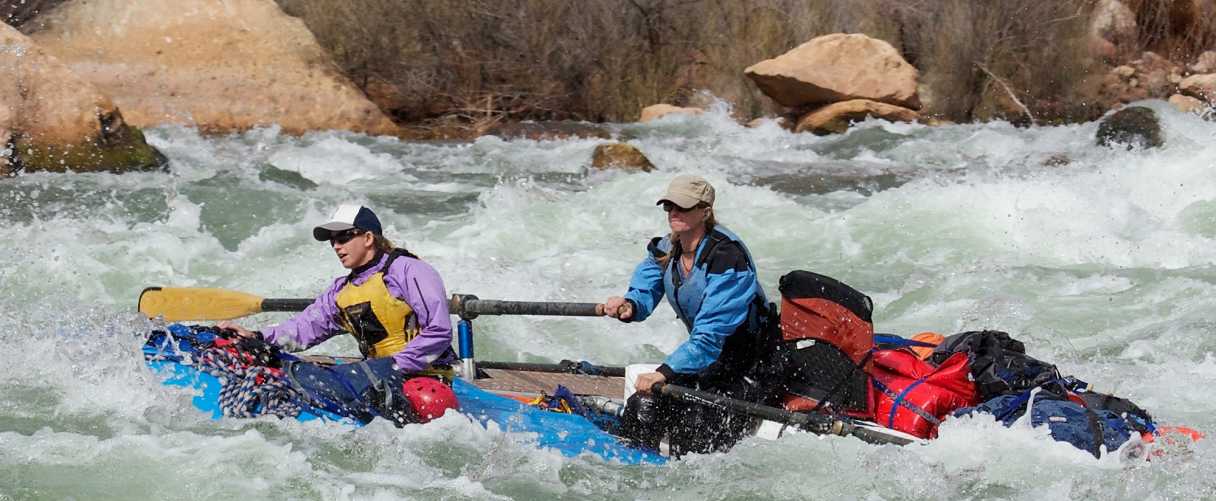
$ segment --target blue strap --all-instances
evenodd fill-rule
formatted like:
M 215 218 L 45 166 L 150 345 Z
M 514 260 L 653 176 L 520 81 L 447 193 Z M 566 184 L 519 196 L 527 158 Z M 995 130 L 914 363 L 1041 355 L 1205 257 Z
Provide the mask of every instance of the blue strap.
M 895 415 L 901 406 L 906 408 L 920 417 L 934 424 L 940 424 L 941 421 L 924 409 L 905 400 L 905 397 L 916 387 L 926 381 L 927 376 L 918 379 L 906 388 L 901 394 L 896 394 L 891 389 L 880 382 L 876 379 L 872 379 L 873 384 L 888 397 L 893 399 L 893 404 L 889 413 L 886 427 L 894 429 L 894 421 Z
M 874 333 L 873 337 L 875 344 L 881 344 L 892 345 L 902 347 L 926 347 L 933 348 L 939 345 L 905 338 L 892 334 L 884 334 Z

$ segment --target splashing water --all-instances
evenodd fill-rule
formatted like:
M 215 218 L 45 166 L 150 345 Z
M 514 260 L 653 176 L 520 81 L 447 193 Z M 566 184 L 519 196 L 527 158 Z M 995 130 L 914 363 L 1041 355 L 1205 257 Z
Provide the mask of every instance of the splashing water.
M 676 173 L 704 174 L 718 189 L 718 219 L 744 238 L 757 259 L 762 283 L 773 298 L 780 275 L 801 268 L 837 277 L 875 298 L 877 330 L 910 335 L 920 331 L 1005 330 L 1025 342 L 1031 354 L 1144 407 L 1161 421 L 1216 431 L 1216 355 L 1216 124 L 1149 102 L 1161 117 L 1168 144 L 1160 150 L 1124 151 L 1093 146 L 1096 124 L 1018 129 L 1001 123 L 937 127 L 867 122 L 840 136 L 794 135 L 770 123 L 751 129 L 738 126 L 723 112 L 618 126 L 615 132 L 647 153 L 660 170 L 646 174 L 589 171 L 590 153 L 601 140 L 509 141 L 488 137 L 469 143 L 413 143 L 334 132 L 289 137 L 272 128 L 222 138 L 174 127 L 147 130 L 149 141 L 171 158 L 173 173 L 26 175 L 0 181 L 0 219 L 7 231 L 0 269 L 0 368 L 0 498 L 158 498 L 729 499 L 865 498 L 870 499 L 1188 499 L 1216 497 L 1216 455 L 1210 440 L 1196 444 L 1190 454 L 1142 463 L 1092 457 L 1033 428 L 1006 429 L 984 415 L 948 421 L 930 445 L 900 448 L 809 436 L 746 441 L 729 453 L 697 456 L 664 466 L 628 466 L 538 449 L 529 435 L 479 427 L 459 415 L 400 430 L 378 423 L 356 430 L 323 424 L 265 419 L 211 421 L 190 406 L 188 392 L 164 387 L 145 369 L 139 347 L 150 324 L 134 312 L 138 292 L 151 285 L 208 286 L 248 291 L 267 297 L 311 297 L 343 271 L 327 246 L 313 241 L 309 230 L 341 202 L 368 203 L 382 216 L 386 235 L 422 256 L 443 274 L 449 291 L 500 299 L 596 301 L 622 292 L 650 237 L 665 233 L 665 218 L 653 202 Z M 506 361 L 584 359 L 607 364 L 658 361 L 684 339 L 684 329 L 667 307 L 645 323 L 624 325 L 605 319 L 479 318 L 479 358 Z M 318 351 L 351 354 L 355 343 L 336 339 Z M 280 321 L 281 313 L 246 320 L 254 328 Z

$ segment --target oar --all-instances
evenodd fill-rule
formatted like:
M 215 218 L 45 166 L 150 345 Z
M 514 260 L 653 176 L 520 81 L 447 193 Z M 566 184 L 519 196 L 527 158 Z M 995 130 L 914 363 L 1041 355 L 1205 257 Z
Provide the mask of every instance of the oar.
M 168 321 L 228 320 L 263 312 L 292 311 L 301 311 L 314 301 L 307 299 L 265 299 L 249 293 L 215 288 L 193 288 L 149 287 L 140 294 L 138 305 L 139 311 L 150 318 L 161 316 Z
M 791 425 L 812 433 L 823 435 L 853 436 L 869 443 L 905 445 L 915 441 L 905 437 L 887 433 L 881 430 L 870 428 L 843 417 L 835 417 L 819 414 L 797 413 L 704 391 L 671 384 L 659 383 L 653 386 L 653 391 L 668 397 L 689 403 L 722 409 L 735 413 Z
M 451 312 L 467 319 L 472 319 L 480 315 L 531 315 L 554 316 L 603 316 L 598 303 L 556 302 L 514 301 L 486 299 L 480 299 L 473 295 L 461 294 L 454 294 L 451 299 L 450 308 Z
M 263 312 L 302 311 L 314 301 L 310 299 L 267 299 L 249 293 L 215 288 L 193 288 L 149 287 L 141 293 L 138 303 L 138 310 L 149 318 L 162 317 L 167 321 L 203 321 L 228 320 Z M 452 312 L 470 320 L 479 315 L 538 315 L 561 316 L 601 316 L 595 303 L 507 301 L 499 300 L 484 300 L 471 295 L 455 294 L 451 299 L 450 308 Z
M 564 360 L 557 364 L 535 363 L 477 361 L 477 369 L 500 369 L 516 371 L 567 374 L 613 377 L 625 377 L 625 367 L 595 365 L 585 361 L 577 361 Z

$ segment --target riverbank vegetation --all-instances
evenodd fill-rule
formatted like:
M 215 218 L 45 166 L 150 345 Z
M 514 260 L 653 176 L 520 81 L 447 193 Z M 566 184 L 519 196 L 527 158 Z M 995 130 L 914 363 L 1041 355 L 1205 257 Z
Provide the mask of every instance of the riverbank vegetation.
M 1094 96 L 1106 63 L 1090 55 L 1089 32 L 1095 0 L 630 0 L 583 2 L 532 0 L 437 2 L 426 0 L 277 0 L 288 13 L 302 18 L 347 74 L 399 122 L 415 122 L 447 116 L 474 122 L 507 119 L 622 121 L 636 119 L 640 108 L 650 104 L 698 105 L 702 89 L 731 103 L 740 119 L 780 112 L 742 75 L 745 67 L 780 54 L 816 36 L 836 32 L 859 32 L 889 42 L 920 70 L 925 114 L 958 122 L 1002 117 L 1002 110 L 1021 109 L 1045 121 L 1092 119 L 1108 108 Z M 1151 49 L 1182 61 L 1216 44 L 1216 21 L 1195 11 L 1203 0 L 1133 0 L 1126 3 L 1136 13 L 1138 50 L 1128 51 L 1129 57 Z

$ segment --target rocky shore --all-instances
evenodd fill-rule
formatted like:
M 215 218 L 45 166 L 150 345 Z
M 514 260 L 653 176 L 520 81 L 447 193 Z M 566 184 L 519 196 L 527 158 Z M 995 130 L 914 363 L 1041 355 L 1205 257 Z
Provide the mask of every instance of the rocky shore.
M 21 27 L 0 26 L 0 62 L 11 77 L 0 91 L 0 138 L 7 147 L 0 159 L 0 173 L 45 170 L 115 170 L 164 168 L 164 158 L 144 142 L 138 128 L 169 124 L 187 125 L 212 134 L 275 125 L 290 134 L 332 129 L 413 139 L 436 138 L 465 139 L 486 133 L 512 137 L 604 137 L 594 125 L 548 127 L 520 121 L 537 118 L 534 105 L 503 110 L 501 95 L 486 95 L 483 114 L 472 108 L 403 112 L 400 103 L 426 100 L 427 96 L 402 96 L 398 83 L 353 73 L 331 38 L 315 36 L 316 25 L 285 13 L 286 0 L 145 0 L 137 4 L 121 0 L 64 0 L 43 3 L 43 11 L 20 10 L 7 13 L 9 22 Z M 924 52 L 906 39 L 884 40 L 890 26 L 872 33 L 831 33 L 810 37 L 784 53 L 768 54 L 740 67 L 721 67 L 708 52 L 693 50 L 690 63 L 675 73 L 675 98 L 636 109 L 636 115 L 614 118 L 647 122 L 675 114 L 702 114 L 709 99 L 725 100 L 741 123 L 768 117 L 799 133 L 831 134 L 844 132 L 852 123 L 871 117 L 890 121 L 940 123 L 952 119 L 941 92 L 941 62 L 924 78 Z M 1082 64 L 1088 72 L 1059 104 L 1033 96 L 1001 70 L 979 62 L 962 67 L 981 87 L 966 116 L 973 120 L 993 119 L 1028 125 L 1091 118 L 1143 99 L 1165 99 L 1179 111 L 1210 115 L 1216 106 L 1216 49 L 1177 60 L 1184 50 L 1162 55 L 1146 49 L 1143 1 L 1098 0 L 1084 4 L 1084 22 Z M 1216 0 L 1186 0 L 1177 26 L 1216 19 Z M 627 164 L 649 169 L 646 159 L 628 160 L 619 161 L 597 156 L 596 166 Z M 760 106 L 744 106 L 748 92 L 763 96 Z M 734 77 L 711 79 L 709 72 Z

